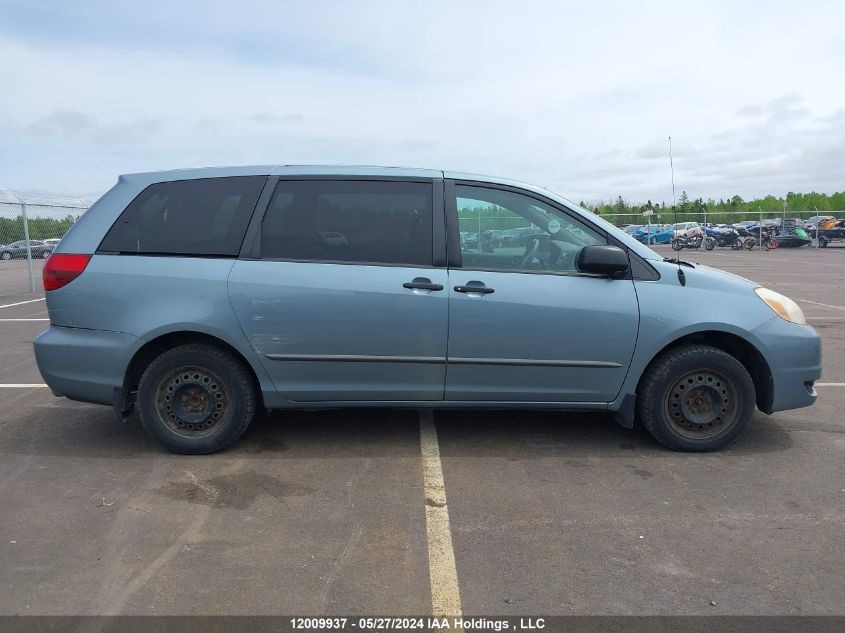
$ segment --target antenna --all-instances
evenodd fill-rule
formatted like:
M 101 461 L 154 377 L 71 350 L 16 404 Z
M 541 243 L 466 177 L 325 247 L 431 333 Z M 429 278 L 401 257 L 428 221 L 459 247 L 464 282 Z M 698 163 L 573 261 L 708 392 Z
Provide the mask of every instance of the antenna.
M 676 199 L 674 179 L 674 173 L 672 151 L 672 146 L 671 135 L 668 138 L 669 149 L 670 167 L 673 201 L 673 217 L 672 238 L 675 239 L 675 226 L 677 223 L 677 214 Z M 686 281 L 684 272 L 682 271 L 680 259 L 677 259 L 678 265 L 678 279 L 681 286 L 685 286 Z
M 673 199 L 673 211 L 674 223 L 677 223 L 677 218 L 676 199 L 674 179 L 673 159 L 672 154 L 672 143 L 671 136 L 668 137 L 669 151 L 670 165 L 671 179 Z

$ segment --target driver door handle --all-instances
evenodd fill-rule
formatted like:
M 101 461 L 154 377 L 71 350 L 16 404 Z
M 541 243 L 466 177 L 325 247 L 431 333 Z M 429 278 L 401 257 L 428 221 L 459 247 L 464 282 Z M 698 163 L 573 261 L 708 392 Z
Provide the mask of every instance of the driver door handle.
M 493 288 L 488 287 L 481 282 L 468 282 L 468 285 L 464 285 L 454 286 L 454 291 L 462 293 L 470 293 L 489 294 L 494 292 Z

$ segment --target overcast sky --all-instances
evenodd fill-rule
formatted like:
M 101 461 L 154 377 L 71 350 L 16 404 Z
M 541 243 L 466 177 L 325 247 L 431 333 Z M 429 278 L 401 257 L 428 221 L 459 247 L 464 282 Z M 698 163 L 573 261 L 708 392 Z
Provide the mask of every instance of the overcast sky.
M 208 165 L 271 163 L 344 163 L 423 166 L 503 175 L 542 185 L 575 199 L 671 200 L 666 137 L 673 136 L 676 187 L 694 198 L 845 190 L 845 2 L 714 2 L 459 2 L 338 2 L 161 2 L 0 0 L 0 187 L 97 196 L 112 185 L 119 173 Z

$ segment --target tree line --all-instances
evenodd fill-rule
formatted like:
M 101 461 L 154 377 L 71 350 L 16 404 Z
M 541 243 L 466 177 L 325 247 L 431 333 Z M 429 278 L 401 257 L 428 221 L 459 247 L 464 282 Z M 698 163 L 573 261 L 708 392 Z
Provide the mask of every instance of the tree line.
M 34 240 L 42 240 L 54 238 L 61 238 L 80 216 L 68 215 L 62 219 L 40 217 L 28 218 L 29 239 Z M 23 217 L 19 216 L 12 218 L 0 217 L 0 243 L 6 244 L 25 239 Z
M 837 192 L 832 194 L 818 193 L 799 193 L 789 192 L 785 198 L 771 195 L 746 201 L 739 195 L 720 200 L 698 198 L 690 199 L 686 191 L 682 191 L 677 202 L 677 212 L 684 220 L 695 221 L 703 221 L 706 212 L 708 222 L 734 222 L 745 219 L 754 219 L 752 214 L 761 212 L 769 218 L 775 213 L 782 214 L 786 203 L 785 210 L 787 217 L 807 217 L 813 215 L 845 215 L 845 192 Z M 643 204 L 629 203 L 619 195 L 615 201 L 601 201 L 597 203 L 581 202 L 582 206 L 599 215 L 616 216 L 625 216 L 614 218 L 617 223 L 640 223 L 645 221 L 643 214 L 650 210 L 664 222 L 671 222 L 674 215 L 671 203 L 662 202 L 654 203 L 650 200 Z

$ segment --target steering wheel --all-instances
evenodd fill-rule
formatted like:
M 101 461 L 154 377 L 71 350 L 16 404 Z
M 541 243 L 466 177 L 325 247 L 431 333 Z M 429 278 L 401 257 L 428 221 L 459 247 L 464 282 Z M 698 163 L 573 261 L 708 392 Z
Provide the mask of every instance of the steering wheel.
M 532 238 L 530 244 L 526 245 L 526 250 L 521 262 L 521 268 L 527 268 L 533 261 L 539 249 L 540 245 L 540 240 L 537 238 Z

